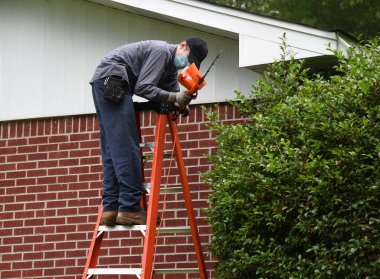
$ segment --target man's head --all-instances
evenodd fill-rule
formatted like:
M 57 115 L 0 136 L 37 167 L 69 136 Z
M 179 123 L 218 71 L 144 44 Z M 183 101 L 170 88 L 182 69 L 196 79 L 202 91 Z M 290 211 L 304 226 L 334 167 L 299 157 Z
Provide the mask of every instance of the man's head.
M 187 40 L 180 43 L 177 48 L 177 53 L 175 53 L 179 56 L 185 56 L 187 57 L 189 62 L 191 63 L 195 63 L 195 64 L 199 70 L 201 62 L 205 59 L 208 53 L 208 50 L 207 45 L 205 41 L 199 38 L 195 37 L 187 39 Z

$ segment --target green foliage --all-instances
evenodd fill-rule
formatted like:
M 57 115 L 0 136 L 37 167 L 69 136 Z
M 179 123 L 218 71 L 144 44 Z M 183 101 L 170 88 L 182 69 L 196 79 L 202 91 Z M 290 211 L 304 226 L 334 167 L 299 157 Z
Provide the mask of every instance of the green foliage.
M 268 16 L 276 17 L 280 19 L 298 23 L 305 24 L 320 28 L 332 30 L 337 29 L 343 30 L 354 35 L 363 34 L 368 38 L 378 35 L 380 31 L 380 1 L 376 0 L 308 0 L 309 1 L 301 0 L 204 0 L 202 1 L 210 2 Z
M 246 98 L 237 91 L 238 101 L 232 102 L 235 107 L 247 115 L 248 120 L 245 124 L 231 125 L 220 122 L 216 113 L 209 113 L 210 126 L 218 145 L 217 154 L 210 156 L 215 167 L 203 177 L 213 190 L 210 199 L 209 220 L 213 230 L 212 251 L 218 261 L 217 278 L 380 278 L 380 272 L 380 101 L 380 41 L 376 38 L 352 51 L 349 59 L 336 52 L 339 62 L 337 69 L 338 74 L 327 79 L 317 75 L 310 77 L 300 61 L 277 61 L 260 79 L 253 87 L 251 98 Z

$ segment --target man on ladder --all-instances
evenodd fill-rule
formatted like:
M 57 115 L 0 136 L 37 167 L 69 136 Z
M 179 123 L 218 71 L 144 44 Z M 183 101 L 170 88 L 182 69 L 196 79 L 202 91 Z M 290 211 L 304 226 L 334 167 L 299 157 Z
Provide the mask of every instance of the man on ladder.
M 177 80 L 178 70 L 182 69 L 192 63 L 196 65 L 198 69 L 208 53 L 206 42 L 199 38 L 191 38 L 176 45 L 161 41 L 145 41 L 124 45 L 108 53 L 101 61 L 97 67 L 91 81 L 93 97 L 100 128 L 100 137 L 103 171 L 103 212 L 100 223 L 107 226 L 124 225 L 146 225 L 146 212 L 141 209 L 140 202 L 143 192 L 141 177 L 141 157 L 132 96 L 135 94 L 154 102 L 176 103 L 181 106 L 186 106 L 191 102 L 192 96 L 180 90 Z

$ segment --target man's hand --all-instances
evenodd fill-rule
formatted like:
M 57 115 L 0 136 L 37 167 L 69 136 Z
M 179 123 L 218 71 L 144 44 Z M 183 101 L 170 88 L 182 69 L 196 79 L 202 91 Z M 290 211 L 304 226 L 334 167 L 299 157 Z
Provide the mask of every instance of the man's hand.
M 186 94 L 186 90 L 183 90 L 177 93 L 170 93 L 168 98 L 167 101 L 167 102 L 172 103 L 176 102 L 179 105 L 183 105 L 187 106 L 191 101 L 193 99 L 192 95 L 188 94 Z

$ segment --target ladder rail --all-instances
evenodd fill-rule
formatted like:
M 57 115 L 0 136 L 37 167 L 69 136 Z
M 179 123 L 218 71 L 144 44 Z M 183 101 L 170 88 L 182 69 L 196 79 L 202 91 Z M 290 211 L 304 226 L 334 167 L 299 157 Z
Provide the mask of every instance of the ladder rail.
M 190 190 L 187 175 L 180 144 L 178 134 L 177 124 L 175 121 L 171 121 L 173 115 L 169 114 L 168 117 L 169 126 L 171 133 L 172 141 L 175 146 L 175 153 L 179 175 L 183 191 L 184 198 L 190 227 L 196 255 L 201 277 L 201 279 L 207 279 L 207 273 L 204 260 L 202 251 L 200 238 L 196 221 L 194 214 L 194 210 L 192 202 Z
M 161 181 L 163 161 L 164 145 L 165 140 L 166 118 L 166 114 L 158 114 L 158 117 L 156 121 L 155 140 L 153 160 L 152 168 L 150 196 L 148 205 L 147 220 L 147 225 L 143 249 L 142 270 L 141 279 L 150 279 L 153 271 L 154 248 L 156 233 L 156 223 L 158 211 L 159 198 L 159 194 Z
M 90 248 L 86 262 L 84 272 L 82 278 L 82 279 L 86 279 L 91 277 L 92 276 L 88 277 L 87 274 L 89 269 L 92 268 L 96 267 L 98 258 L 100 253 L 100 248 L 102 240 L 104 236 L 104 233 L 98 234 L 100 223 L 101 216 L 103 212 L 103 205 L 101 204 L 98 215 L 93 235 L 91 243 Z

